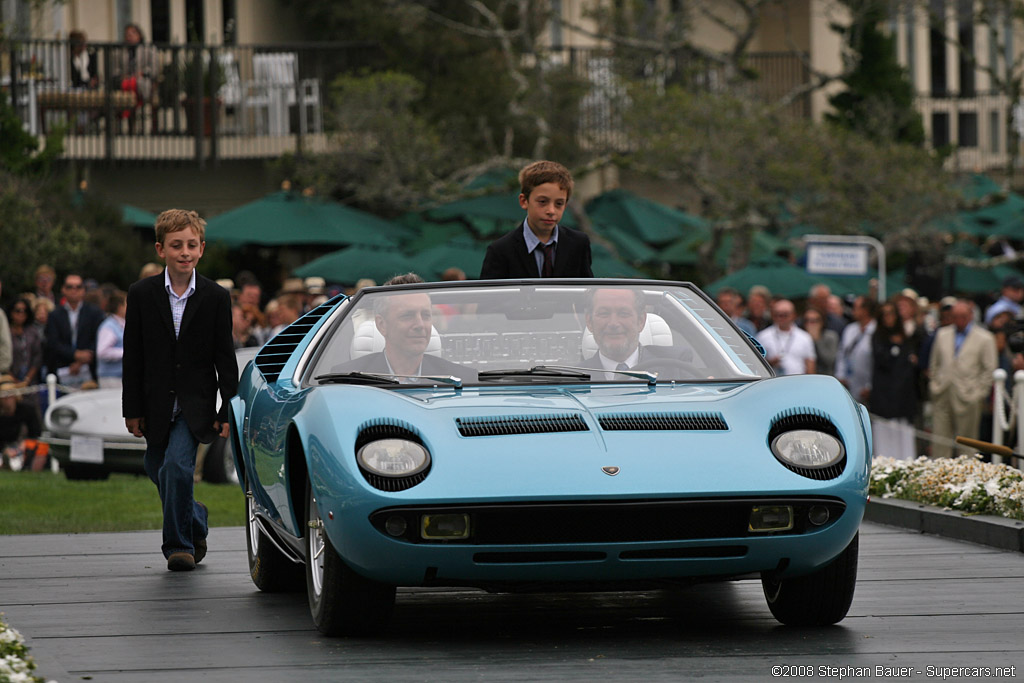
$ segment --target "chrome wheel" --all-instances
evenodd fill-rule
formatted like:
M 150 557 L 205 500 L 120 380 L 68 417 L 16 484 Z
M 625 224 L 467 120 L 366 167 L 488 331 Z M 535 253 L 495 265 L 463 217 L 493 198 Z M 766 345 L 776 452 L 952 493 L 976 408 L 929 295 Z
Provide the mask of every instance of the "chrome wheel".
M 308 523 L 309 531 L 307 535 L 309 548 L 308 553 L 310 568 L 310 579 L 313 598 L 319 601 L 323 593 L 325 553 L 326 547 L 323 525 L 316 503 L 315 496 L 309 495 Z

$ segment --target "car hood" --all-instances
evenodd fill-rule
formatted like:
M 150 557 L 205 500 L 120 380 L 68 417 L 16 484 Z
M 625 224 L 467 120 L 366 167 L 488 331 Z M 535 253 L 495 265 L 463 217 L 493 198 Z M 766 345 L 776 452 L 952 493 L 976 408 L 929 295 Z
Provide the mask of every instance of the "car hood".
M 850 461 L 840 481 L 852 476 L 865 485 L 870 450 L 860 408 L 836 379 L 817 375 L 734 383 L 659 385 L 546 386 L 495 388 L 385 390 L 369 387 L 328 387 L 317 389 L 298 420 L 301 432 L 311 436 L 314 453 L 337 452 L 341 463 L 354 461 L 353 445 L 364 428 L 388 424 L 414 431 L 434 455 L 433 471 L 425 481 L 402 495 L 462 496 L 473 489 L 495 497 L 516 495 L 525 476 L 538 496 L 571 496 L 586 471 L 587 491 L 658 495 L 680 490 L 680 479 L 695 493 L 735 494 L 755 490 L 821 490 L 821 483 L 795 474 L 779 464 L 769 449 L 768 436 L 773 423 L 786 414 L 807 413 L 828 416 L 845 442 Z M 606 466 L 622 468 L 613 485 L 601 468 Z

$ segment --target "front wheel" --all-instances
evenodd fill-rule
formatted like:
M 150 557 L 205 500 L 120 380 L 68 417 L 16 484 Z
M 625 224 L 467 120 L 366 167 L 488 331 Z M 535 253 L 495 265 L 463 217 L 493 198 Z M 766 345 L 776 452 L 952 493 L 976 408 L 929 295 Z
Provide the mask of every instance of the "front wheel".
M 252 492 L 251 484 L 246 476 L 246 521 L 247 553 L 250 575 L 256 587 L 265 592 L 280 592 L 294 590 L 302 585 L 302 568 L 282 553 L 264 533 L 256 517 L 256 507 Z
M 859 535 L 857 533 L 843 552 L 830 563 L 812 574 L 796 578 L 777 580 L 762 574 L 762 585 L 769 609 L 778 621 L 786 625 L 805 626 L 821 626 L 834 624 L 845 618 L 852 602 L 855 588 L 858 562 Z
M 387 625 L 393 611 L 396 591 L 394 586 L 373 581 L 360 575 L 347 566 L 337 553 L 326 534 L 315 498 L 307 482 L 306 501 L 307 516 L 306 537 L 306 571 L 308 599 L 313 620 L 319 631 L 329 636 L 357 636 L 378 633 Z

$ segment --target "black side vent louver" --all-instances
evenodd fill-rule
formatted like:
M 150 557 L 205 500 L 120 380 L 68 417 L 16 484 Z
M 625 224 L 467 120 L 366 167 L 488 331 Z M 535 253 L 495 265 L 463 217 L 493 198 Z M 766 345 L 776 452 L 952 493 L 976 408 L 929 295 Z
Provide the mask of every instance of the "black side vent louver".
M 655 430 L 684 431 L 726 431 L 729 427 L 720 413 L 708 413 L 694 412 L 692 413 L 656 413 L 634 414 L 621 413 L 601 415 L 598 419 L 603 430 L 610 431 L 632 431 Z
M 269 383 L 277 381 L 282 370 L 298 345 L 306 335 L 345 295 L 338 295 L 305 314 L 265 344 L 254 359 L 254 364 Z
M 579 415 L 571 414 L 545 416 L 515 416 L 472 418 L 456 418 L 456 423 L 461 435 L 469 437 L 503 435 L 588 431 L 588 427 Z
M 825 413 L 817 409 L 808 407 L 790 409 L 778 415 L 773 419 L 767 442 L 772 443 L 776 437 L 785 432 L 800 429 L 807 429 L 820 431 L 831 435 L 838 439 L 843 446 L 844 452 L 841 460 L 832 466 L 818 469 L 799 467 L 777 458 L 781 464 L 797 474 L 814 480 L 823 481 L 834 479 L 838 477 L 843 473 L 847 461 L 843 440 L 836 427 Z

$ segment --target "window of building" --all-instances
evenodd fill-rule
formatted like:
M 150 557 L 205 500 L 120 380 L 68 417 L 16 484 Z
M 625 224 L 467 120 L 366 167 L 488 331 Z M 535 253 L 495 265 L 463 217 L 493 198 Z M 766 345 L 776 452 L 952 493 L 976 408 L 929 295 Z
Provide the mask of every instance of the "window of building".
M 934 96 L 944 96 L 949 93 L 946 63 L 946 54 L 947 42 L 943 33 L 945 12 L 945 0 L 931 0 L 930 5 L 931 26 L 929 32 L 930 93 Z
M 936 112 L 932 114 L 932 144 L 934 148 L 939 149 L 949 146 L 951 142 L 950 131 L 950 117 L 948 113 L 942 112 Z
M 222 28 L 223 44 L 228 45 L 237 45 L 237 0 L 222 0 L 221 6 L 223 23 Z M 552 4 L 553 6 L 559 4 L 556 0 Z
M 151 40 L 155 43 L 169 43 L 171 38 L 170 33 L 170 4 L 169 0 L 150 0 L 151 32 Z
M 957 117 L 958 135 L 957 143 L 960 148 L 978 148 L 978 117 L 976 112 L 959 112 Z
M 975 82 L 975 71 L 973 64 L 975 54 L 973 0 L 959 0 L 958 6 L 957 37 L 959 46 L 957 50 L 960 82 L 959 87 L 959 96 L 972 97 L 976 95 Z
M 186 35 L 186 42 L 191 43 L 204 43 L 206 39 L 204 4 L 203 0 L 186 0 L 185 5 Z

